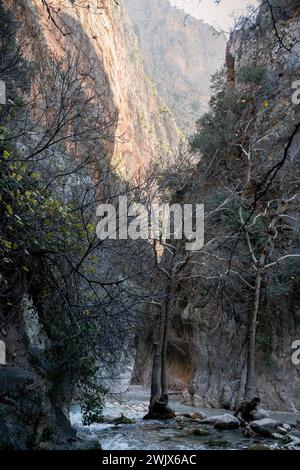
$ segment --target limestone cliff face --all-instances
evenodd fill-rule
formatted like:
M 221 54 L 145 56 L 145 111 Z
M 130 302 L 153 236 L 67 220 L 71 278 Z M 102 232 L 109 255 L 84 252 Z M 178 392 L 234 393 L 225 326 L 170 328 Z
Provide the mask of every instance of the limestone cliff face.
M 53 21 L 49 18 L 49 13 L 40 0 L 25 0 L 18 2 L 7 0 L 7 4 L 12 7 L 18 18 L 22 23 L 22 33 L 28 56 L 35 60 L 53 53 L 58 57 L 79 51 L 82 63 L 93 63 L 94 88 L 102 99 L 106 110 L 115 121 L 112 127 L 112 141 L 109 147 L 110 155 L 114 161 L 120 163 L 119 169 L 123 175 L 126 173 L 130 174 L 140 166 L 145 166 L 154 157 L 168 154 L 179 142 L 180 134 L 172 116 L 161 112 L 165 105 L 161 100 L 153 83 L 145 73 L 138 46 L 136 37 L 122 1 L 116 2 L 112 0 L 83 2 L 79 8 L 71 1 L 54 0 L 50 2 Z
M 212 298 L 204 307 L 200 305 L 206 294 L 206 289 L 200 279 L 194 292 L 192 286 L 181 287 L 177 296 L 182 299 L 175 307 L 168 352 L 170 385 L 173 389 L 184 390 L 189 398 L 189 390 L 196 394 L 199 406 L 232 408 L 242 399 L 245 385 L 247 334 L 251 304 L 245 296 L 239 296 L 235 289 L 230 298 L 230 305 L 221 306 L 218 300 Z M 273 23 L 264 8 L 250 28 L 232 37 L 227 50 L 227 85 L 230 93 L 234 88 L 241 96 L 250 85 L 259 95 L 256 108 L 251 118 L 254 136 L 260 143 L 266 161 L 259 162 L 265 172 L 274 155 L 281 155 L 291 131 L 299 121 L 299 106 L 292 103 L 292 83 L 299 78 L 300 51 L 299 32 L 299 5 L 295 2 L 288 0 L 279 3 L 283 6 L 276 10 L 277 31 L 274 31 Z M 299 390 L 300 368 L 292 363 L 292 344 L 300 335 L 299 262 L 296 275 L 288 280 L 282 289 L 276 280 L 281 270 L 271 273 L 265 285 L 258 325 L 257 344 L 257 387 L 264 406 L 271 409 L 295 411 L 300 409 Z M 152 345 L 151 330 L 138 337 L 138 351 L 134 377 L 135 382 L 149 383 L 150 378 Z M 295 183 L 299 172 L 299 156 L 300 136 L 298 132 L 289 151 L 294 163 Z M 284 244 L 292 246 L 295 253 L 299 252 L 299 241 L 290 239 L 287 231 Z M 226 155 L 228 165 L 233 164 L 238 176 L 239 166 L 232 156 Z M 299 209 L 295 209 L 294 218 L 299 230 Z M 201 275 L 199 268 L 194 270 L 195 275 Z M 265 294 L 272 290 L 272 295 Z
M 173 117 L 160 111 L 164 106 L 152 82 L 145 73 L 143 63 L 140 57 L 136 38 L 122 1 L 106 0 L 82 1 L 77 8 L 72 0 L 55 0 L 44 3 L 40 0 L 6 0 L 5 4 L 19 22 L 18 37 L 23 56 L 34 64 L 45 64 L 44 75 L 53 77 L 49 72 L 50 57 L 54 55 L 58 62 L 71 53 L 80 64 L 79 72 L 87 90 L 99 97 L 109 126 L 108 139 L 104 143 L 110 160 L 122 176 L 131 176 L 136 170 L 145 166 L 156 157 L 167 155 L 178 145 L 180 134 Z M 6 366 L 0 366 L 0 449 L 93 447 L 95 443 L 81 442 L 80 438 L 75 441 L 76 432 L 69 423 L 68 406 L 74 395 L 74 384 L 69 383 L 67 379 L 58 381 L 54 378 L 56 365 L 49 357 L 53 339 L 43 326 L 38 310 L 33 306 L 32 294 L 27 285 L 20 297 L 19 313 L 5 327 L 0 329 L 0 340 L 5 341 L 7 353 Z M 37 86 L 33 78 L 32 90 L 48 96 L 47 89 Z M 54 159 L 67 161 L 67 152 L 56 152 Z M 48 157 L 42 171 L 49 172 L 53 160 Z M 92 64 L 92 75 L 85 76 L 85 65 Z M 87 144 L 81 146 L 78 157 L 89 149 Z M 29 145 L 35 137 L 32 132 L 24 145 Z M 58 104 L 49 98 L 50 108 Z M 58 78 L 52 88 L 62 85 Z M 66 185 L 54 190 L 71 189 Z M 16 292 L 22 288 L 16 283 Z M 99 160 L 103 153 L 99 147 Z M 83 185 L 78 192 L 83 192 Z
M 170 109 L 174 114 L 177 122 L 181 128 L 189 134 L 193 132 L 196 119 L 207 110 L 210 93 L 210 78 L 224 63 L 226 40 L 225 36 L 217 32 L 214 28 L 174 7 L 170 4 L 169 0 L 124 0 L 134 25 L 143 54 L 146 70 L 157 85 L 159 93 L 164 99 Z

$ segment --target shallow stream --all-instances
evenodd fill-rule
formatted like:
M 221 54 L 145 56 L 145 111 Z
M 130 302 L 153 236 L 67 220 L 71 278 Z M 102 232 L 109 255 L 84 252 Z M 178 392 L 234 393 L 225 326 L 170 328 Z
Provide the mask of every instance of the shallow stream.
M 218 431 L 212 426 L 199 424 L 181 417 L 166 422 L 156 421 L 143 421 L 142 417 L 146 414 L 148 407 L 149 392 L 136 385 L 123 395 L 121 402 L 114 401 L 107 403 L 103 413 L 105 417 L 116 418 L 122 415 L 134 420 L 134 424 L 94 424 L 86 427 L 82 426 L 81 410 L 77 404 L 73 406 L 71 412 L 71 421 L 81 434 L 88 435 L 98 439 L 104 450 L 220 450 L 226 449 L 230 450 L 247 449 L 254 445 L 265 445 L 273 449 L 279 449 L 283 447 L 283 442 L 279 439 L 253 438 L 246 438 L 240 430 L 228 431 Z M 178 397 L 172 397 L 170 405 L 177 413 L 193 414 L 198 411 L 202 411 L 208 416 L 229 413 L 224 410 L 200 409 L 181 405 Z M 287 423 L 294 424 L 300 415 L 285 413 L 271 413 L 271 417 Z

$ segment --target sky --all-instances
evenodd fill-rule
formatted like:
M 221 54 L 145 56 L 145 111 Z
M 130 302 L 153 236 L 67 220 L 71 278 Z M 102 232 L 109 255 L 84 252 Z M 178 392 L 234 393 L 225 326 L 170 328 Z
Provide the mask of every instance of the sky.
M 170 0 L 171 3 L 176 6 L 182 8 L 188 13 L 203 20 L 219 29 L 228 31 L 234 22 L 234 16 L 238 16 L 246 12 L 247 5 L 258 5 L 258 0 L 221 0 L 220 5 L 215 4 L 214 0 Z

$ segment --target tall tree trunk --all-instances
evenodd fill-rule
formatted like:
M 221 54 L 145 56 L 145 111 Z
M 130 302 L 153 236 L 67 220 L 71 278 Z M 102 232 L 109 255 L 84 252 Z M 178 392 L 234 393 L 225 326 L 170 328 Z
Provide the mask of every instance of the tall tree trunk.
M 171 289 L 169 285 L 166 290 L 164 305 L 160 315 L 159 328 L 157 335 L 157 340 L 155 344 L 152 373 L 151 386 L 151 393 L 149 411 L 143 419 L 171 419 L 175 417 L 175 413 L 168 407 L 167 370 L 167 355 L 168 339 L 170 316 L 170 295 Z
M 162 390 L 161 393 L 161 399 L 165 401 L 167 406 L 168 402 L 168 393 L 167 370 L 167 353 L 169 333 L 170 319 L 170 296 L 171 290 L 169 285 L 166 290 L 165 304 L 164 323 L 163 339 L 162 343 L 161 372 L 161 386 Z
M 155 344 L 155 348 L 154 352 L 152 368 L 151 387 L 150 407 L 151 409 L 160 397 L 162 392 L 161 383 L 161 350 L 160 343 L 158 340 Z
M 160 398 L 162 393 L 162 384 L 161 380 L 162 374 L 162 355 L 164 332 L 164 312 L 161 308 L 160 315 L 157 330 L 155 334 L 156 338 L 155 345 L 153 360 L 152 368 L 151 387 L 150 410 Z
M 256 341 L 257 319 L 259 310 L 260 302 L 262 275 L 261 269 L 259 266 L 257 269 L 255 287 L 255 295 L 254 304 L 250 321 L 249 330 L 248 347 L 247 370 L 247 374 L 245 390 L 245 399 L 250 400 L 254 398 L 257 394 L 256 387 L 256 367 L 255 363 L 256 347 Z

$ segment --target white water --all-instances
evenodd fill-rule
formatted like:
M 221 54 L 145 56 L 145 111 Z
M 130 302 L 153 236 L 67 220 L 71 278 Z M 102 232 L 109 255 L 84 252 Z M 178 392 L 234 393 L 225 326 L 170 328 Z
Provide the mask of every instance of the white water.
M 283 444 L 273 439 L 253 439 L 245 438 L 240 430 L 230 431 L 216 431 L 212 426 L 205 426 L 207 433 L 203 436 L 194 436 L 193 431 L 200 428 L 199 424 L 179 418 L 180 419 L 163 422 L 142 420 L 148 409 L 149 392 L 140 387 L 133 386 L 122 397 L 120 402 L 114 401 L 107 403 L 103 413 L 105 417 L 117 418 L 122 414 L 131 419 L 135 420 L 134 424 L 121 425 L 109 424 L 94 424 L 86 427 L 82 427 L 82 417 L 79 405 L 73 405 L 71 412 L 71 422 L 77 428 L 79 433 L 97 439 L 104 450 L 201 450 L 208 449 L 212 450 L 223 449 L 245 449 L 254 443 L 263 443 L 277 449 Z M 200 410 L 198 409 L 181 405 L 178 399 L 172 398 L 170 405 L 177 413 L 187 413 L 192 414 Z M 295 423 L 297 416 L 292 414 L 278 413 L 271 416 L 277 419 L 289 423 Z M 226 413 L 226 410 L 202 410 L 209 416 Z

